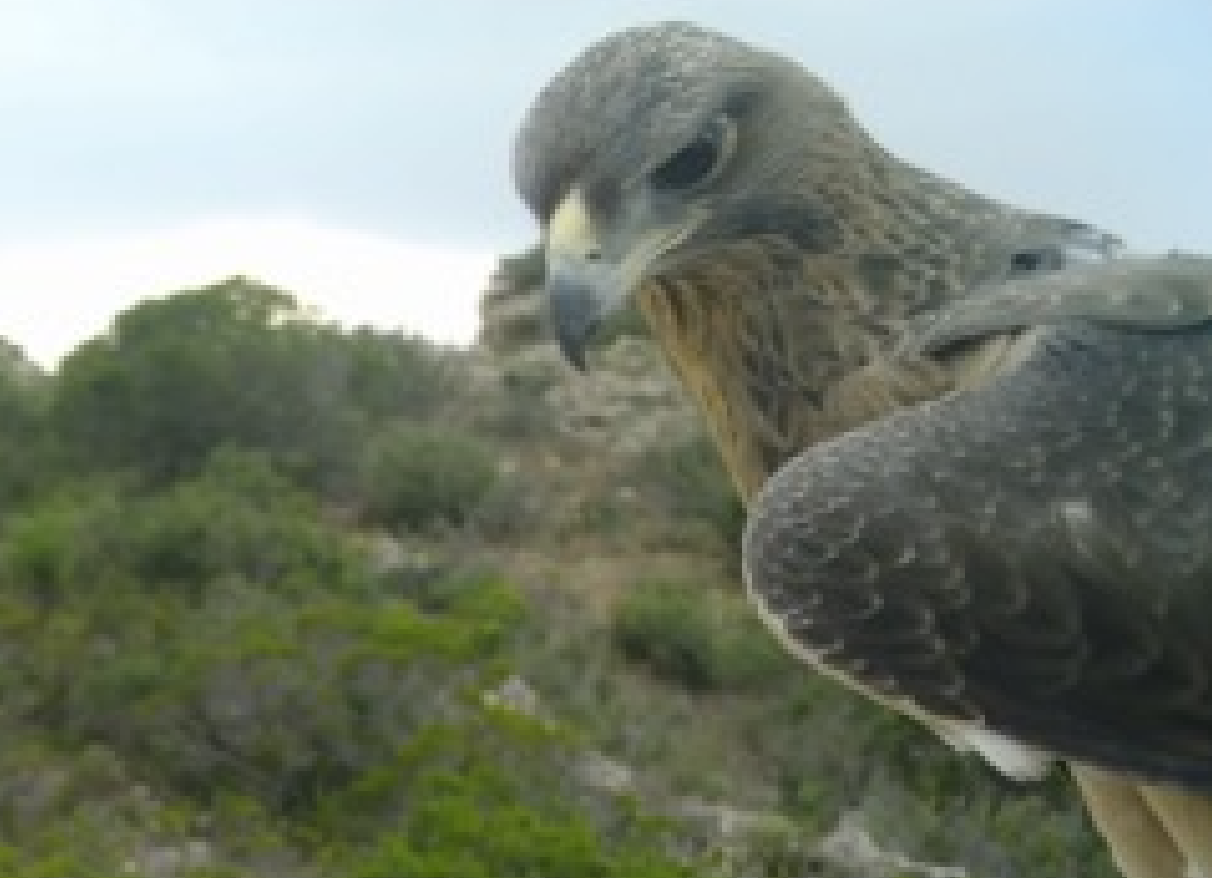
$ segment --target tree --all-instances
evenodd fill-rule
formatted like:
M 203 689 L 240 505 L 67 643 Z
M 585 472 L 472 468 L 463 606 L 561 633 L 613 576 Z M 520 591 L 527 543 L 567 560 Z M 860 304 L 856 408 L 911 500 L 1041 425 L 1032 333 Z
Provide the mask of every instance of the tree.
M 45 411 L 49 383 L 44 373 L 24 356 L 20 348 L 0 338 L 0 511 L 30 494 L 48 473 L 47 465 L 53 452 L 45 428 Z
M 344 405 L 349 359 L 336 330 L 309 320 L 291 295 L 237 276 L 214 285 L 140 303 L 117 317 L 107 333 L 81 345 L 63 361 L 50 416 L 76 465 L 86 470 L 133 468 L 158 483 L 196 472 L 209 454 L 221 445 L 267 450 L 279 462 L 298 469 L 316 468 L 346 452 L 349 414 Z

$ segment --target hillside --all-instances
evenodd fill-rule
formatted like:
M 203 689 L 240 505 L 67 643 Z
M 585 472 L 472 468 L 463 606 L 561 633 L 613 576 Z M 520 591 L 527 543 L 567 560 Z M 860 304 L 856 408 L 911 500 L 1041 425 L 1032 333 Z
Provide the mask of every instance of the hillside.
M 484 299 L 484 330 L 472 351 L 445 350 L 403 334 L 343 330 L 314 321 L 285 293 L 242 278 L 136 305 L 45 376 L 6 346 L 0 366 L 0 735 L 0 874 L 14 878 L 97 876 L 433 878 L 752 876 L 1109 876 L 1113 873 L 1064 783 L 1014 788 L 905 723 L 806 673 L 784 657 L 752 617 L 739 592 L 735 555 L 742 514 L 692 410 L 634 319 L 620 320 L 585 376 L 571 371 L 544 335 L 536 290 L 541 269 L 526 255 L 504 261 Z

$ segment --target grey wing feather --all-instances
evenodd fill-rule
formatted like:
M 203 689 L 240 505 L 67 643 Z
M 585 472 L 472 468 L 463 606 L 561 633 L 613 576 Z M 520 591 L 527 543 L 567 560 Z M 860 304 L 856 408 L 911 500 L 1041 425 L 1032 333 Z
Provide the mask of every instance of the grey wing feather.
M 797 643 L 822 662 L 891 698 L 907 700 L 928 713 L 972 720 L 1068 758 L 1212 792 L 1212 327 L 1203 325 L 1161 333 L 1067 324 L 1045 331 L 1016 367 L 983 386 L 900 411 L 807 450 L 772 477 L 753 504 L 744 542 L 745 571 L 751 594 Z
M 929 353 L 975 337 L 1029 326 L 1084 320 L 1105 325 L 1156 330 L 1172 329 L 1212 320 L 1212 259 L 1187 254 L 1156 258 L 1127 258 L 1072 267 L 1060 272 L 1028 273 L 974 290 L 971 295 L 918 318 L 905 331 L 904 352 Z

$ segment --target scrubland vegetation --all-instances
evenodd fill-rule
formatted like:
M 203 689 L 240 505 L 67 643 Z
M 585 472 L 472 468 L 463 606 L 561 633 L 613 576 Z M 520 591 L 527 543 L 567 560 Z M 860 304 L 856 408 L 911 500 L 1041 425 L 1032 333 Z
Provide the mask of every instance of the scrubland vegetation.
M 287 293 L 239 279 L 138 304 L 44 375 L 12 349 L 0 350 L 0 873 L 8 878 L 322 876 L 344 878 L 640 878 L 842 875 L 845 865 L 818 845 L 846 813 L 859 812 L 880 846 L 919 860 L 963 866 L 974 876 L 1114 874 L 1063 779 L 1037 787 L 1012 787 L 917 729 L 793 665 L 754 620 L 736 586 L 736 546 L 742 515 L 707 441 L 700 437 L 604 458 L 553 430 L 545 383 L 492 373 L 491 363 L 402 334 L 341 330 L 308 317 Z

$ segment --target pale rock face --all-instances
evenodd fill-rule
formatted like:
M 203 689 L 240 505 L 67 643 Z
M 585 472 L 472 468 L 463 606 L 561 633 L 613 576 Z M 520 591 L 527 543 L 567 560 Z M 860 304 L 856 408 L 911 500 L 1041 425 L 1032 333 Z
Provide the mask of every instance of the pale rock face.
M 504 375 L 540 396 L 552 411 L 554 429 L 563 435 L 624 455 L 636 454 L 650 447 L 669 445 L 692 437 L 699 429 L 699 418 L 654 341 L 626 334 L 594 350 L 591 369 L 583 374 L 572 369 L 551 339 L 544 311 L 541 274 L 536 276 L 531 253 L 503 260 L 483 296 L 478 347 L 486 375 L 481 379 L 490 385 Z

